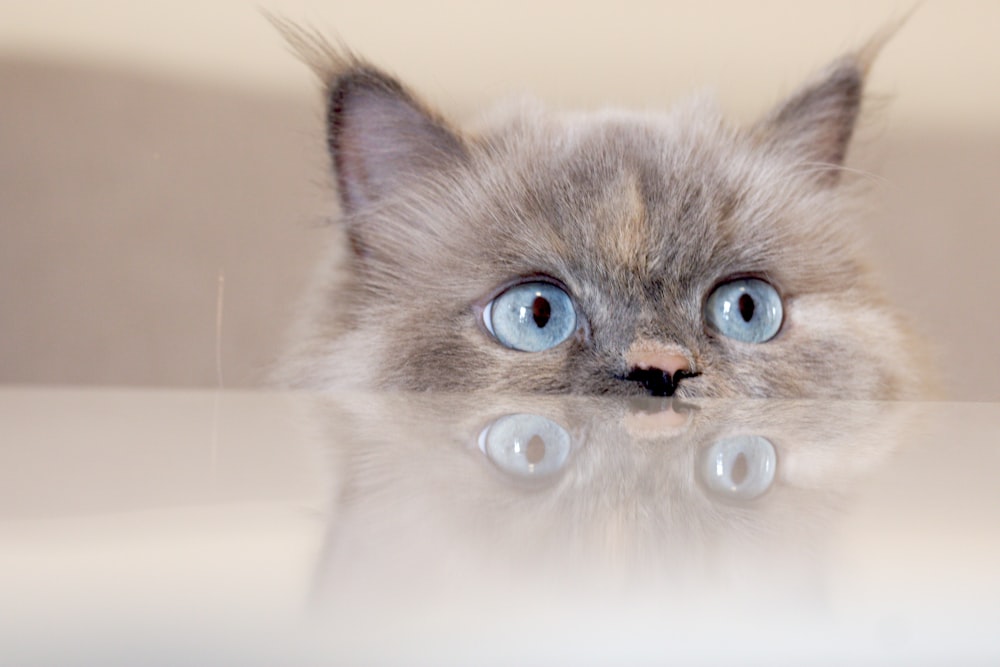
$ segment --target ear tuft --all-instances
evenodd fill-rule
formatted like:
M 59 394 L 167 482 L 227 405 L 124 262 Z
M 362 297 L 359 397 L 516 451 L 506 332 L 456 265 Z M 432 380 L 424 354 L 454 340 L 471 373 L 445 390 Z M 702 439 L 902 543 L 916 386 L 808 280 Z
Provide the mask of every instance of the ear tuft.
M 373 204 L 404 183 L 434 174 L 462 160 L 466 154 L 466 146 L 461 136 L 439 115 L 428 108 L 395 79 L 362 60 L 343 47 L 335 47 L 314 31 L 302 28 L 276 17 L 268 16 L 294 51 L 320 78 L 326 89 L 327 140 L 339 191 L 342 208 L 349 213 Z
M 780 104 L 752 129 L 752 134 L 767 148 L 790 156 L 816 175 L 816 180 L 823 186 L 835 185 L 839 178 L 862 106 L 867 75 L 881 49 L 907 19 L 908 15 L 877 32 L 863 47 L 833 62 L 814 79 Z

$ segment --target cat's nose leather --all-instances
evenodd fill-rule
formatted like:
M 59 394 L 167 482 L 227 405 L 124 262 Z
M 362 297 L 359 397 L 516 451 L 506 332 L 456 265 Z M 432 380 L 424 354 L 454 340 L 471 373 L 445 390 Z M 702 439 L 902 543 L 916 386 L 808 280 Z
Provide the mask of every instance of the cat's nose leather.
M 626 363 L 628 368 L 644 371 L 655 369 L 662 371 L 672 377 L 679 372 L 687 373 L 691 372 L 691 365 L 687 357 L 680 348 L 673 346 L 667 346 L 654 343 L 640 341 L 633 345 L 626 356 Z
M 629 368 L 643 371 L 652 370 L 658 370 L 672 377 L 677 375 L 678 372 L 686 372 L 690 371 L 690 366 L 686 358 L 680 355 L 672 354 L 652 356 L 640 358 L 629 363 Z
M 649 393 L 659 396 L 672 396 L 681 379 L 692 376 L 692 366 L 687 355 L 679 348 L 646 341 L 639 341 L 631 347 L 626 357 L 628 372 L 624 379 L 641 384 Z

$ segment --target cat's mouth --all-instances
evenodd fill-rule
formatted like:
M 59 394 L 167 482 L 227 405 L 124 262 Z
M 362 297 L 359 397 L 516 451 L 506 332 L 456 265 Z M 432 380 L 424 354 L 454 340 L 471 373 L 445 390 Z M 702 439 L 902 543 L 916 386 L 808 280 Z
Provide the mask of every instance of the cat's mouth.
M 635 438 L 644 439 L 667 436 L 675 436 L 686 430 L 698 406 L 686 403 L 677 397 L 640 396 L 628 399 L 628 410 L 623 418 L 623 424 L 628 433 Z

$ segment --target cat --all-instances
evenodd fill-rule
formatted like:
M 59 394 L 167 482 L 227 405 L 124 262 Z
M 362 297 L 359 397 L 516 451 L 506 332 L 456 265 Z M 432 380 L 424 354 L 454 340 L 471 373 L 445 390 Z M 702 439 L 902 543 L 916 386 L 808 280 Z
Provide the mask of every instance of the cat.
M 533 101 L 509 106 L 473 127 L 459 128 L 393 77 L 346 50 L 284 24 L 282 30 L 324 82 L 327 138 L 339 202 L 331 246 L 279 380 L 287 387 L 314 390 L 482 391 L 635 396 L 901 399 L 916 396 L 922 374 L 914 339 L 875 283 L 852 229 L 859 184 L 843 166 L 862 106 L 865 79 L 885 36 L 836 60 L 749 127 L 728 124 L 711 100 L 697 96 L 662 114 L 609 110 L 587 113 L 549 112 Z

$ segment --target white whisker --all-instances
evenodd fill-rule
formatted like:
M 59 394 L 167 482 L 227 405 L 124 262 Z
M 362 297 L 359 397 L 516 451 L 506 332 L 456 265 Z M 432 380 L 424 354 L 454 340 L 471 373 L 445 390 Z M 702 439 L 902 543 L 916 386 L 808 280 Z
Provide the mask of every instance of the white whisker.
M 212 475 L 214 480 L 217 470 L 219 438 L 220 394 L 224 387 L 222 359 L 222 336 L 224 293 L 225 282 L 224 275 L 224 270 L 220 268 L 217 281 L 215 341 L 216 376 L 216 389 L 213 400 L 213 410 L 210 454 Z

